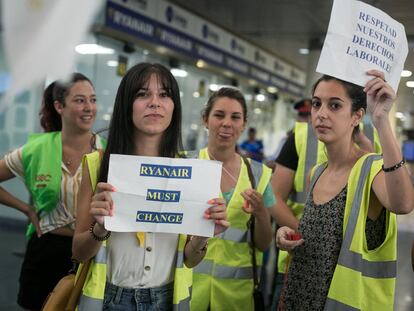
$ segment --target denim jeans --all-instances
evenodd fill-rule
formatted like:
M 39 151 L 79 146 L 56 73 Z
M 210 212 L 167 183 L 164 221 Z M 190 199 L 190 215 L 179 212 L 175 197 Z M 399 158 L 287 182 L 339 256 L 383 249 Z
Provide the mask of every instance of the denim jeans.
M 168 284 L 160 287 L 136 289 L 118 287 L 107 282 L 106 284 L 104 298 L 103 311 L 163 311 L 172 310 L 173 306 L 173 283 Z

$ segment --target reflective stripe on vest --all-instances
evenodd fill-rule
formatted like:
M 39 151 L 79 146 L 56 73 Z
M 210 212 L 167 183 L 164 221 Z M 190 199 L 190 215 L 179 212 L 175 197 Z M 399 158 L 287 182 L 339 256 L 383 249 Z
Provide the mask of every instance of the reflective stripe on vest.
M 368 261 L 362 258 L 362 254 L 356 253 L 350 250 L 353 235 L 354 235 L 362 200 L 362 193 L 364 189 L 364 184 L 371 167 L 374 160 L 378 160 L 382 157 L 378 155 L 367 156 L 361 170 L 359 179 L 346 229 L 338 262 L 339 264 L 357 271 L 360 271 L 364 276 L 376 278 L 391 278 L 396 277 L 396 261 L 376 262 Z
M 216 264 L 215 266 L 213 260 L 204 260 L 197 265 L 197 266 L 193 268 L 193 272 L 203 274 L 207 274 L 220 279 L 253 279 L 253 272 L 252 267 L 237 267 L 227 266 Z M 258 266 L 258 275 L 260 275 L 261 267 L 262 266 Z M 212 270 L 214 265 L 214 271 Z
M 338 301 L 328 298 L 325 304 L 325 310 L 345 311 L 359 311 L 359 309 L 354 308 L 348 305 L 342 303 Z
M 102 244 L 102 245 L 98 251 L 99 252 L 95 255 L 94 262 L 97 263 L 105 264 L 106 263 L 107 253 L 106 249 L 106 245 Z
M 184 252 L 180 250 L 180 251 L 177 252 L 177 256 L 176 267 L 179 268 L 183 268 L 184 266 Z
M 396 220 L 395 215 L 387 211 L 386 236 L 382 244 L 374 250 L 366 251 L 363 246 L 363 237 L 371 189 L 373 180 L 380 169 L 380 155 L 369 154 L 359 159 L 353 168 L 348 179 L 347 198 L 344 218 L 343 239 L 335 271 L 333 275 L 324 310 L 328 311 L 345 310 L 392 310 L 395 287 L 396 269 Z M 327 165 L 323 164 L 317 167 L 312 178 L 311 191 L 318 178 Z
M 362 200 L 362 195 L 364 190 L 364 184 L 370 171 L 373 161 L 381 159 L 381 156 L 377 155 L 370 155 L 365 159 L 361 169 L 351 209 L 340 252 L 337 265 L 339 264 L 345 267 L 361 272 L 363 276 L 375 278 L 392 278 L 396 277 L 396 261 L 392 261 L 374 262 L 365 260 L 362 256 L 363 255 L 350 250 L 353 236 L 354 236 L 356 225 L 357 227 L 358 216 L 360 212 Z M 310 189 L 313 189 L 314 185 L 326 166 L 327 165 L 320 165 L 316 170 L 313 178 L 312 179 L 312 184 Z
M 226 231 L 219 235 L 219 239 L 220 238 L 224 240 L 232 241 L 238 243 L 249 242 L 250 240 L 250 235 L 249 235 L 247 230 L 244 230 L 236 228 L 231 228 L 231 227 L 226 230 Z

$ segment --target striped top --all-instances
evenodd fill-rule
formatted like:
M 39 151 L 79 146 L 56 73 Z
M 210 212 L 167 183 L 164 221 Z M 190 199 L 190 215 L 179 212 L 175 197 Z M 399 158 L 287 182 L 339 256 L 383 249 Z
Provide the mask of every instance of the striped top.
M 62 160 L 61 166 L 62 172 L 62 176 L 60 192 L 60 198 L 55 209 L 49 212 L 43 211 L 39 214 L 40 220 L 40 227 L 43 234 L 55 230 L 55 229 L 67 226 L 72 229 L 74 229 L 77 209 L 77 196 L 79 191 L 82 175 L 82 163 L 77 169 L 77 170 L 73 176 Z M 23 146 L 5 155 L 4 159 L 6 165 L 14 175 L 20 177 L 24 183 L 24 177 L 22 157 L 22 151 L 24 146 Z M 96 141 L 96 149 L 102 149 L 103 147 L 97 134 Z

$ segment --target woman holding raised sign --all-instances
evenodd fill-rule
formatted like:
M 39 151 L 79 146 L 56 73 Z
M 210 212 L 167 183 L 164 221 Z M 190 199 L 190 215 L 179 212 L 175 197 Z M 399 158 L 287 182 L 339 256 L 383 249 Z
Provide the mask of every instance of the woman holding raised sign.
M 396 275 L 396 214 L 407 214 L 414 208 L 414 191 L 397 142 L 392 132 L 388 116 L 395 98 L 394 90 L 385 82 L 383 73 L 372 69 L 367 74 L 373 77 L 364 88 L 326 75 L 317 81 L 313 89 L 312 110 L 312 125 L 319 139 L 326 145 L 328 162 L 318 166 L 312 171 L 310 191 L 298 229 L 303 238 L 297 241 L 290 238 L 295 231 L 287 227 L 279 228 L 276 237 L 276 242 L 279 247 L 292 253 L 292 260 L 288 275 L 285 296 L 285 308 L 289 310 L 393 310 Z M 383 155 L 369 154 L 355 145 L 354 136 L 367 108 L 370 113 L 373 124 L 378 132 Z
M 175 157 L 181 152 L 181 105 L 178 84 L 168 69 L 159 64 L 142 63 L 130 68 L 120 83 L 116 97 L 108 138 L 108 145 L 101 161 L 98 153 L 87 155 L 86 162 L 89 170 L 85 170 L 79 198 L 79 209 L 73 247 L 73 258 L 83 261 L 93 258 L 88 276 L 83 288 L 78 310 L 136 310 L 142 308 L 148 310 L 170 310 L 175 305 L 180 308 L 188 308 L 191 291 L 191 269 L 185 268 L 195 266 L 205 254 L 207 247 L 207 238 L 195 236 L 187 239 L 184 235 L 165 233 L 125 233 L 109 232 L 104 228 L 103 221 L 104 216 L 110 216 L 123 206 L 114 206 L 110 193 L 116 191 L 107 181 L 110 154 L 121 154 L 164 157 Z M 222 199 L 217 198 L 209 201 L 210 207 L 203 216 L 215 222 L 215 234 L 223 232 L 228 225 L 226 219 L 225 204 Z
M 237 142 L 246 125 L 247 119 L 247 108 L 245 100 L 240 91 L 234 88 L 225 87 L 212 94 L 203 113 L 203 121 L 209 132 L 208 141 L 208 146 L 196 153 L 197 158 L 216 160 L 223 162 L 221 184 L 222 195 L 226 202 L 228 219 L 230 226 L 223 234 L 210 240 L 206 256 L 198 266 L 193 269 L 193 297 L 191 303 L 191 310 L 253 310 L 253 297 L 254 283 L 251 245 L 255 247 L 257 267 L 262 265 L 262 251 L 266 250 L 271 242 L 272 232 L 268 208 L 272 207 L 275 203 L 275 198 L 270 184 L 271 170 L 261 163 L 248 159 L 244 159 L 235 151 Z M 249 243 L 251 239 L 249 230 L 251 215 L 255 229 L 253 243 Z

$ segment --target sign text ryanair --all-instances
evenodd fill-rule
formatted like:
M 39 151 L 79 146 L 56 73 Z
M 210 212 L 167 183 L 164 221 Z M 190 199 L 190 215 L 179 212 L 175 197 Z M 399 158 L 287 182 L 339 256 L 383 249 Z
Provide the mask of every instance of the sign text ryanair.
M 173 191 L 154 189 L 148 189 L 147 191 L 147 195 L 146 200 L 152 201 L 173 202 L 179 202 L 180 198 L 180 191 Z
M 139 211 L 137 212 L 136 221 L 139 222 L 162 223 L 177 224 L 181 224 L 183 219 L 183 213 L 179 213 L 159 212 Z
M 170 166 L 164 165 L 148 164 L 142 163 L 140 169 L 140 176 L 160 177 L 164 178 L 187 179 L 191 179 L 192 166 Z

